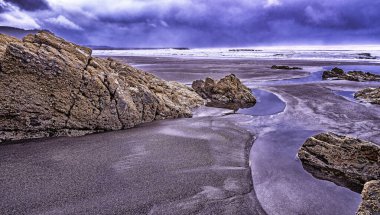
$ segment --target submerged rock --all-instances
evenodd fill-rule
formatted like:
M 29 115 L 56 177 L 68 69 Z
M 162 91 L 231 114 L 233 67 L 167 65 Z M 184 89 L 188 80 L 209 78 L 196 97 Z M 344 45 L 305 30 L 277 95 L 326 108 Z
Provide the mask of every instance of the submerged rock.
M 362 101 L 368 102 L 372 104 L 376 104 L 380 105 L 380 88 L 368 88 L 361 90 L 355 93 L 354 97 L 357 99 L 364 100 Z
M 358 210 L 357 215 L 376 215 L 380 214 L 380 180 L 376 180 L 368 182 L 364 185 L 364 188 L 361 194 L 362 198 L 362 202 Z
M 373 74 L 368 72 L 356 71 L 350 71 L 347 73 L 346 73 L 341 69 L 336 67 L 329 71 L 324 71 L 322 76 L 323 80 L 333 79 L 334 80 L 339 80 L 358 81 L 356 82 L 365 81 L 380 81 L 380 75 Z
M 301 70 L 303 69 L 299 67 L 295 67 L 283 66 L 274 65 L 270 68 L 273 69 L 288 70 Z
M 240 80 L 233 74 L 232 74 L 225 77 L 218 81 L 208 78 L 207 77 L 205 81 L 201 80 L 197 80 L 192 83 L 192 88 L 203 98 L 207 100 L 207 106 L 232 109 L 236 110 L 240 108 L 246 108 L 254 106 L 256 102 L 256 100 L 249 88 L 242 84 Z
M 175 82 L 166 82 L 150 74 L 114 60 L 91 57 L 91 49 L 73 44 L 55 36 L 48 32 L 42 31 L 34 35 L 28 35 L 22 41 L 0 34 L 0 62 L 1 66 L 0 75 L 0 141 L 51 136 L 72 135 L 80 135 L 100 131 L 115 130 L 132 127 L 141 123 L 161 119 L 191 116 L 191 108 L 203 104 L 204 100 L 190 88 Z
M 308 139 L 299 150 L 298 155 L 305 169 L 315 176 L 315 177 L 332 181 L 339 185 L 345 186 L 355 191 L 360 193 L 365 183 L 372 180 L 380 180 L 380 148 L 378 145 L 358 139 L 342 136 L 331 133 L 323 133 Z

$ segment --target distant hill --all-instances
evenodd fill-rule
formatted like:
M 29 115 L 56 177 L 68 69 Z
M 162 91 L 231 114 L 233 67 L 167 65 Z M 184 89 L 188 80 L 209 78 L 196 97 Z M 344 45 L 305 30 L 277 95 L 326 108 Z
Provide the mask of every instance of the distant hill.
M 34 34 L 41 30 L 33 29 L 35 30 L 26 30 L 18 28 L 5 26 L 0 26 L 0 33 L 9 35 L 20 39 L 27 35 L 32 33 Z

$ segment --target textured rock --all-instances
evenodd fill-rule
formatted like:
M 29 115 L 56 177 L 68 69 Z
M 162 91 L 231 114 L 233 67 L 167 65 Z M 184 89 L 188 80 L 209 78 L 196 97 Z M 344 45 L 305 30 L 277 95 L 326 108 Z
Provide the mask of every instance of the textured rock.
M 364 188 L 361 194 L 362 198 L 362 202 L 358 210 L 357 215 L 380 215 L 380 180 L 375 180 L 373 181 L 367 182 L 364 186 Z
M 368 88 L 361 90 L 355 93 L 354 97 L 357 99 L 362 100 L 366 102 L 368 102 L 372 104 L 379 104 L 380 106 L 380 88 Z
M 380 147 L 375 144 L 357 139 L 338 135 L 331 133 L 323 133 L 308 139 L 299 150 L 298 155 L 305 169 L 318 178 L 325 179 L 349 188 L 360 193 L 365 183 L 372 180 L 380 180 Z
M 0 34 L 0 56 L 3 56 L 6 50 L 8 44 L 13 43 L 19 43 L 22 42 L 17 39 L 17 38 L 9 36 L 2 34 Z
M 201 80 L 194 81 L 192 84 L 192 88 L 203 98 L 207 100 L 207 106 L 226 108 L 236 110 L 240 108 L 244 108 L 251 107 L 255 105 L 256 101 L 250 89 L 241 83 L 239 79 L 233 74 L 232 74 L 225 77 L 218 81 L 208 78 L 207 77 L 205 81 Z
M 301 70 L 303 69 L 299 67 L 295 67 L 283 66 L 274 65 L 270 68 L 272 69 L 287 70 Z
M 132 127 L 141 123 L 153 121 L 153 120 L 191 116 L 191 108 L 203 104 L 204 100 L 190 88 L 178 83 L 164 81 L 152 75 L 111 59 L 99 59 L 91 56 L 91 49 L 73 44 L 55 36 L 48 32 L 43 31 L 33 35 L 28 35 L 22 41 L 0 34 L 0 62 L 1 66 L 0 77 L 0 141 L 50 136 L 73 135 L 81 135 L 98 131 L 115 130 Z
M 347 73 L 346 73 L 341 69 L 336 67 L 329 71 L 324 71 L 322 76 L 323 80 L 333 79 L 336 80 L 344 80 L 361 82 L 362 81 L 380 81 L 380 75 L 373 74 L 368 72 L 356 71 L 350 71 Z

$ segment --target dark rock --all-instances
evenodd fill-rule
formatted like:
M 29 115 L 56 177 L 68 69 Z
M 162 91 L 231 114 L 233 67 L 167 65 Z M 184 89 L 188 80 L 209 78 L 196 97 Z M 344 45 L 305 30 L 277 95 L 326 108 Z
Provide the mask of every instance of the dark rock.
M 225 77 L 218 81 L 208 78 L 207 77 L 205 81 L 201 80 L 193 81 L 192 87 L 201 97 L 207 100 L 207 106 L 217 107 L 222 108 L 226 108 L 236 110 L 240 108 L 246 108 L 251 107 L 255 105 L 256 101 L 250 89 L 241 83 L 239 79 L 234 75 L 232 74 Z
M 338 135 L 331 133 L 323 133 L 308 139 L 299 150 L 298 155 L 305 169 L 318 178 L 331 181 L 339 185 L 347 187 L 352 190 L 360 193 L 365 183 L 372 180 L 380 180 L 380 147 L 376 144 L 348 137 Z
M 298 67 L 281 66 L 274 65 L 270 68 L 272 69 L 287 70 L 302 70 L 302 68 Z
M 380 213 L 380 180 L 376 180 L 368 182 L 364 185 L 364 188 L 361 194 L 362 198 L 362 202 L 358 210 L 357 215 L 379 215 Z
M 361 90 L 355 93 L 354 97 L 357 99 L 373 104 L 377 104 L 380 105 L 380 88 L 367 88 L 362 90 Z
M 373 56 L 369 53 L 359 53 L 357 58 L 360 59 L 377 59 L 377 57 Z
M 368 72 L 356 71 L 351 71 L 347 73 L 346 73 L 341 69 L 336 67 L 330 71 L 324 71 L 322 77 L 323 80 L 329 80 L 327 79 L 338 80 L 344 80 L 361 82 L 362 81 L 380 81 L 380 75 L 373 74 Z
M 204 100 L 190 88 L 175 82 L 166 82 L 150 74 L 114 60 L 91 57 L 91 49 L 73 44 L 55 36 L 49 32 L 43 31 L 33 35 L 28 35 L 22 41 L 0 34 L 0 141 L 14 140 L 49 136 L 80 135 L 100 131 L 115 130 L 133 127 L 142 123 L 160 119 L 183 117 L 191 117 L 191 108 L 203 104 Z

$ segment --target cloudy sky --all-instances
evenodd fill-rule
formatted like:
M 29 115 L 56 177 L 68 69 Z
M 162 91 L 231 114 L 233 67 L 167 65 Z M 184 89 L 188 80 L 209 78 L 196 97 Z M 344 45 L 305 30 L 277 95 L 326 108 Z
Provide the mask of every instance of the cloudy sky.
M 27 29 L 47 29 L 65 38 L 78 43 L 90 45 L 105 45 L 119 47 L 217 47 L 237 46 L 311 44 L 319 45 L 324 44 L 380 44 L 380 0 L 0 0 L 0 25 L 17 27 Z

